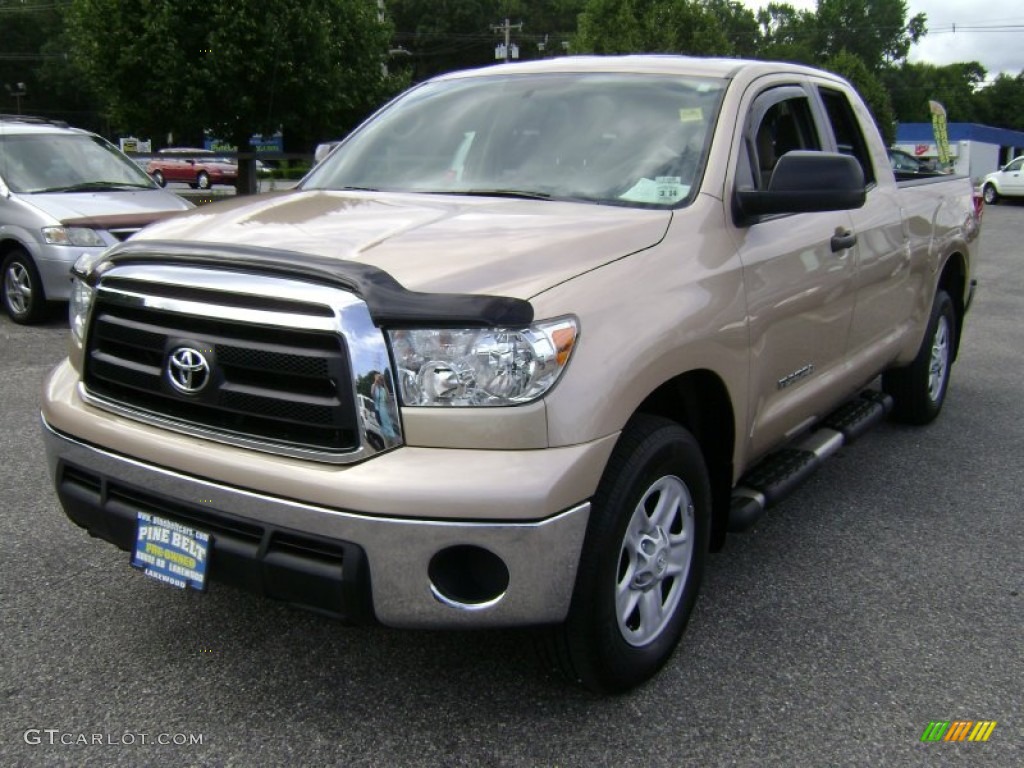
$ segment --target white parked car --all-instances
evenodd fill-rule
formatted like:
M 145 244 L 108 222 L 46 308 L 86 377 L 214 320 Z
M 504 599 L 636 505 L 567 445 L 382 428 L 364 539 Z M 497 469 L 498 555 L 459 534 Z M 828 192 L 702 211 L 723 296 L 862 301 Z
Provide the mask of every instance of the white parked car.
M 1014 159 L 999 170 L 989 174 L 982 180 L 982 190 L 984 202 L 989 205 L 997 203 L 1001 197 L 1024 197 L 1024 155 Z

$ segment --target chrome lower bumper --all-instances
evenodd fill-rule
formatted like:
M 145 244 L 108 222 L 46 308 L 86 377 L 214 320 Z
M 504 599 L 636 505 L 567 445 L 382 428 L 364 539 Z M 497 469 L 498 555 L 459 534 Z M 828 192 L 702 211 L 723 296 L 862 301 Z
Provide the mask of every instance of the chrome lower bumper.
M 43 432 L 51 475 L 58 482 L 65 467 L 84 469 L 107 482 L 254 523 L 321 539 L 355 545 L 365 552 L 374 614 L 380 622 L 394 627 L 445 628 L 525 625 L 561 622 L 567 615 L 590 510 L 589 501 L 549 518 L 531 522 L 484 523 L 375 517 L 252 492 L 144 463 L 85 444 L 54 430 L 43 420 Z M 433 583 L 428 572 L 435 555 L 452 547 L 478 547 L 499 557 L 508 571 L 507 587 L 487 600 L 462 602 Z M 486 479 L 481 479 L 481 506 L 486 505 Z

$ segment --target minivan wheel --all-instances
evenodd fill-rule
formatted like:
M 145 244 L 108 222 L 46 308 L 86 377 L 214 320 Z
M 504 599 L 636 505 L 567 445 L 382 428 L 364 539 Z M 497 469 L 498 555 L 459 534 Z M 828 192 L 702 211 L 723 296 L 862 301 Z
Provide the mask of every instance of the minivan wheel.
M 983 198 L 986 205 L 993 205 L 997 203 L 999 199 L 999 195 L 993 184 L 990 183 L 985 185 L 983 189 Z
M 597 692 L 622 693 L 648 680 L 668 661 L 680 640 L 696 600 L 708 548 L 710 509 L 710 483 L 700 447 L 688 431 L 669 419 L 642 414 L 634 416 L 621 435 L 592 501 L 591 518 L 577 574 L 573 599 L 566 623 L 543 634 L 541 652 L 561 674 Z
M 39 275 L 31 259 L 23 249 L 16 249 L 8 253 L 2 264 L 2 293 L 0 297 L 6 310 L 14 322 L 21 324 L 28 324 L 40 320 L 45 314 L 47 307 Z

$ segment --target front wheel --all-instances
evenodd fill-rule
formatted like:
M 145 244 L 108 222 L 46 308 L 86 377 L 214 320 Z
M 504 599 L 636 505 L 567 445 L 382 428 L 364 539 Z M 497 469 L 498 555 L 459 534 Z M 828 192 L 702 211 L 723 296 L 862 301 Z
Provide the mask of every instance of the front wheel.
M 999 199 L 999 195 L 994 185 L 990 183 L 985 185 L 983 189 L 983 198 L 986 205 L 993 205 L 997 203 Z
M 31 259 L 24 250 L 16 249 L 8 254 L 2 265 L 2 303 L 13 321 L 20 324 L 28 324 L 42 319 L 45 315 L 47 307 L 40 277 Z
M 935 297 L 925 336 L 915 359 L 910 365 L 886 372 L 882 379 L 883 389 L 894 398 L 893 418 L 901 422 L 920 425 L 927 424 L 936 418 L 941 410 L 948 388 L 950 372 L 956 346 L 956 317 L 952 299 L 944 290 L 939 289 Z
M 158 170 L 153 172 L 152 177 L 154 181 L 157 185 L 161 187 L 165 187 L 167 182 L 162 172 Z
M 196 185 L 199 189 L 206 190 L 210 189 L 211 185 L 210 177 L 205 171 L 201 171 L 196 178 Z
M 550 630 L 543 640 L 547 657 L 563 674 L 595 691 L 613 693 L 626 691 L 648 680 L 669 660 L 680 639 L 696 601 L 708 546 L 710 511 L 710 485 L 701 449 L 692 435 L 676 423 L 660 417 L 638 415 L 624 429 L 592 502 L 591 516 L 569 615 L 564 625 Z

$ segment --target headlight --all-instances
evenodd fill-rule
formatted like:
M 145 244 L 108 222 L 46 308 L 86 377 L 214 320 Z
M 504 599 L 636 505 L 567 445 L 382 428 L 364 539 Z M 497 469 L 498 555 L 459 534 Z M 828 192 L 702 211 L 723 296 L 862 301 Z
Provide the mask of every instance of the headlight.
M 566 366 L 577 338 L 578 330 L 576 320 L 569 318 L 535 324 L 525 329 L 475 329 L 389 330 L 389 338 L 398 371 L 398 385 L 402 403 L 407 406 L 504 406 L 520 404 L 539 398 L 553 386 Z
M 94 295 L 94 289 L 77 277 L 73 276 L 69 302 L 69 323 L 72 334 L 73 341 L 80 346 L 84 343 L 87 322 Z
M 82 247 L 102 247 L 106 245 L 94 229 L 80 227 L 46 227 L 41 230 L 47 244 Z

